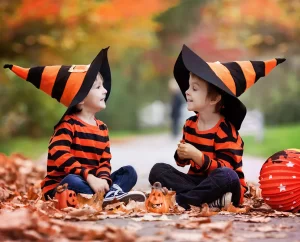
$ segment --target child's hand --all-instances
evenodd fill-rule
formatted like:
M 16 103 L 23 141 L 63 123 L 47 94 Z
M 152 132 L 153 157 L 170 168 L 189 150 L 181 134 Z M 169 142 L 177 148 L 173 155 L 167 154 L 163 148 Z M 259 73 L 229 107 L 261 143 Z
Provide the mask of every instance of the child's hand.
M 192 145 L 188 143 L 180 143 L 179 145 L 178 143 L 177 153 L 180 159 L 191 159 L 195 161 L 200 159 L 199 158 L 199 157 L 202 158 L 202 152 L 200 151 Z
M 91 174 L 90 173 L 87 177 L 87 181 L 89 185 L 93 190 L 95 193 L 98 192 L 104 192 L 104 193 L 108 191 L 109 190 L 109 186 L 106 179 L 98 178 Z

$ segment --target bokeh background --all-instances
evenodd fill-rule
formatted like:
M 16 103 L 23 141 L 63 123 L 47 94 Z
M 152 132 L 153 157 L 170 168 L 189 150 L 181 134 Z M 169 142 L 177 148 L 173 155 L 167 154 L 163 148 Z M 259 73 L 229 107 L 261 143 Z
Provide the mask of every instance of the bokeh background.
M 107 109 L 96 115 L 107 124 L 112 138 L 125 140 L 135 135 L 143 135 L 154 133 L 170 132 L 170 112 L 171 94 L 168 81 L 173 77 L 173 66 L 183 44 L 187 45 L 207 61 L 262 60 L 278 57 L 284 57 L 288 60 L 276 68 L 267 77 L 262 79 L 241 97 L 248 109 L 250 114 L 241 131 L 245 144 L 245 152 L 250 155 L 266 157 L 281 149 L 300 147 L 300 14 L 300 0 L 254 0 L 250 1 L 234 0 L 97 0 L 0 0 L 0 64 L 11 63 L 26 67 L 38 65 L 73 64 L 88 64 L 102 48 L 110 46 L 109 57 L 112 73 L 112 90 Z M 9 71 L 0 68 L 0 151 L 5 153 L 20 152 L 31 158 L 36 158 L 47 151 L 47 144 L 54 126 L 66 109 L 56 101 L 19 78 Z M 183 104 L 180 124 L 181 128 L 188 115 Z

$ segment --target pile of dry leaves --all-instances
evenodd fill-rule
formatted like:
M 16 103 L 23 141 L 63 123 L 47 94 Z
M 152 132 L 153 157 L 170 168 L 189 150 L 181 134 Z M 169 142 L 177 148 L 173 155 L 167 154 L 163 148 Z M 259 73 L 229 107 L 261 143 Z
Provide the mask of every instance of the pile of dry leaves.
M 206 239 L 225 241 L 225 237 L 231 238 L 232 232 L 233 220 L 219 221 L 212 221 L 211 216 L 217 214 L 221 215 L 236 214 L 234 220 L 255 223 L 266 223 L 273 216 L 290 216 L 285 213 L 274 211 L 264 203 L 256 187 L 252 185 L 244 207 L 240 208 L 230 206 L 227 211 L 211 211 L 205 203 L 202 208 L 192 207 L 192 211 L 185 211 L 174 204 L 168 214 L 160 215 L 147 213 L 144 203 L 131 201 L 126 205 L 117 201 L 102 208 L 103 194 L 97 194 L 90 196 L 78 194 L 79 208 L 68 208 L 61 210 L 55 208 L 56 200 L 43 201 L 41 196 L 40 183 L 45 174 L 44 168 L 39 168 L 31 161 L 20 155 L 6 156 L 0 153 L 0 241 L 11 240 L 33 241 L 56 240 L 62 241 L 77 240 L 126 241 L 162 241 L 166 240 L 177 241 L 198 241 Z M 166 221 L 165 226 L 182 230 L 200 230 L 196 233 L 183 233 L 177 232 L 164 233 L 153 236 L 144 236 L 137 233 L 138 228 L 116 226 L 105 223 L 85 223 L 76 221 L 94 221 L 103 220 L 108 218 L 130 218 L 134 221 Z M 170 215 L 176 218 L 172 220 Z

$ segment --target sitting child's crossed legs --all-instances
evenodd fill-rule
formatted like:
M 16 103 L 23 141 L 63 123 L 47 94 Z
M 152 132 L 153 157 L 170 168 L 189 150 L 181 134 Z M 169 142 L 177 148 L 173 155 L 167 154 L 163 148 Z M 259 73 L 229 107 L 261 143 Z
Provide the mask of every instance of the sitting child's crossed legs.
M 152 184 L 157 181 L 169 189 L 175 190 L 177 194 L 176 199 L 178 203 L 191 204 L 189 205 L 199 206 L 204 203 L 210 203 L 220 198 L 226 193 L 231 192 L 232 194 L 232 202 L 235 206 L 239 206 L 240 194 L 240 183 L 239 178 L 236 172 L 229 168 L 224 167 L 216 169 L 207 176 L 203 176 L 191 175 L 180 172 L 170 165 L 162 163 L 156 163 L 150 172 L 149 178 L 149 182 Z

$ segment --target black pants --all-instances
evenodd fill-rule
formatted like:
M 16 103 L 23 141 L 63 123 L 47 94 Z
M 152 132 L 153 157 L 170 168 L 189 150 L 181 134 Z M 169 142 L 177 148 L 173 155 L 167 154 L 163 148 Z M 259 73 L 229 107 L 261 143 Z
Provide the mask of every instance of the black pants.
M 196 206 L 199 206 L 204 203 L 209 203 L 214 201 L 223 196 L 225 193 L 230 192 L 232 193 L 232 202 L 234 206 L 239 206 L 240 194 L 241 191 L 239 177 L 235 171 L 229 168 L 224 167 L 218 168 L 213 171 L 207 176 L 190 175 L 181 172 L 177 170 L 169 164 L 161 163 L 156 163 L 152 168 L 149 175 L 149 181 L 152 186 L 156 181 L 160 182 L 163 186 L 176 192 L 176 199 L 179 204 L 188 204 Z

